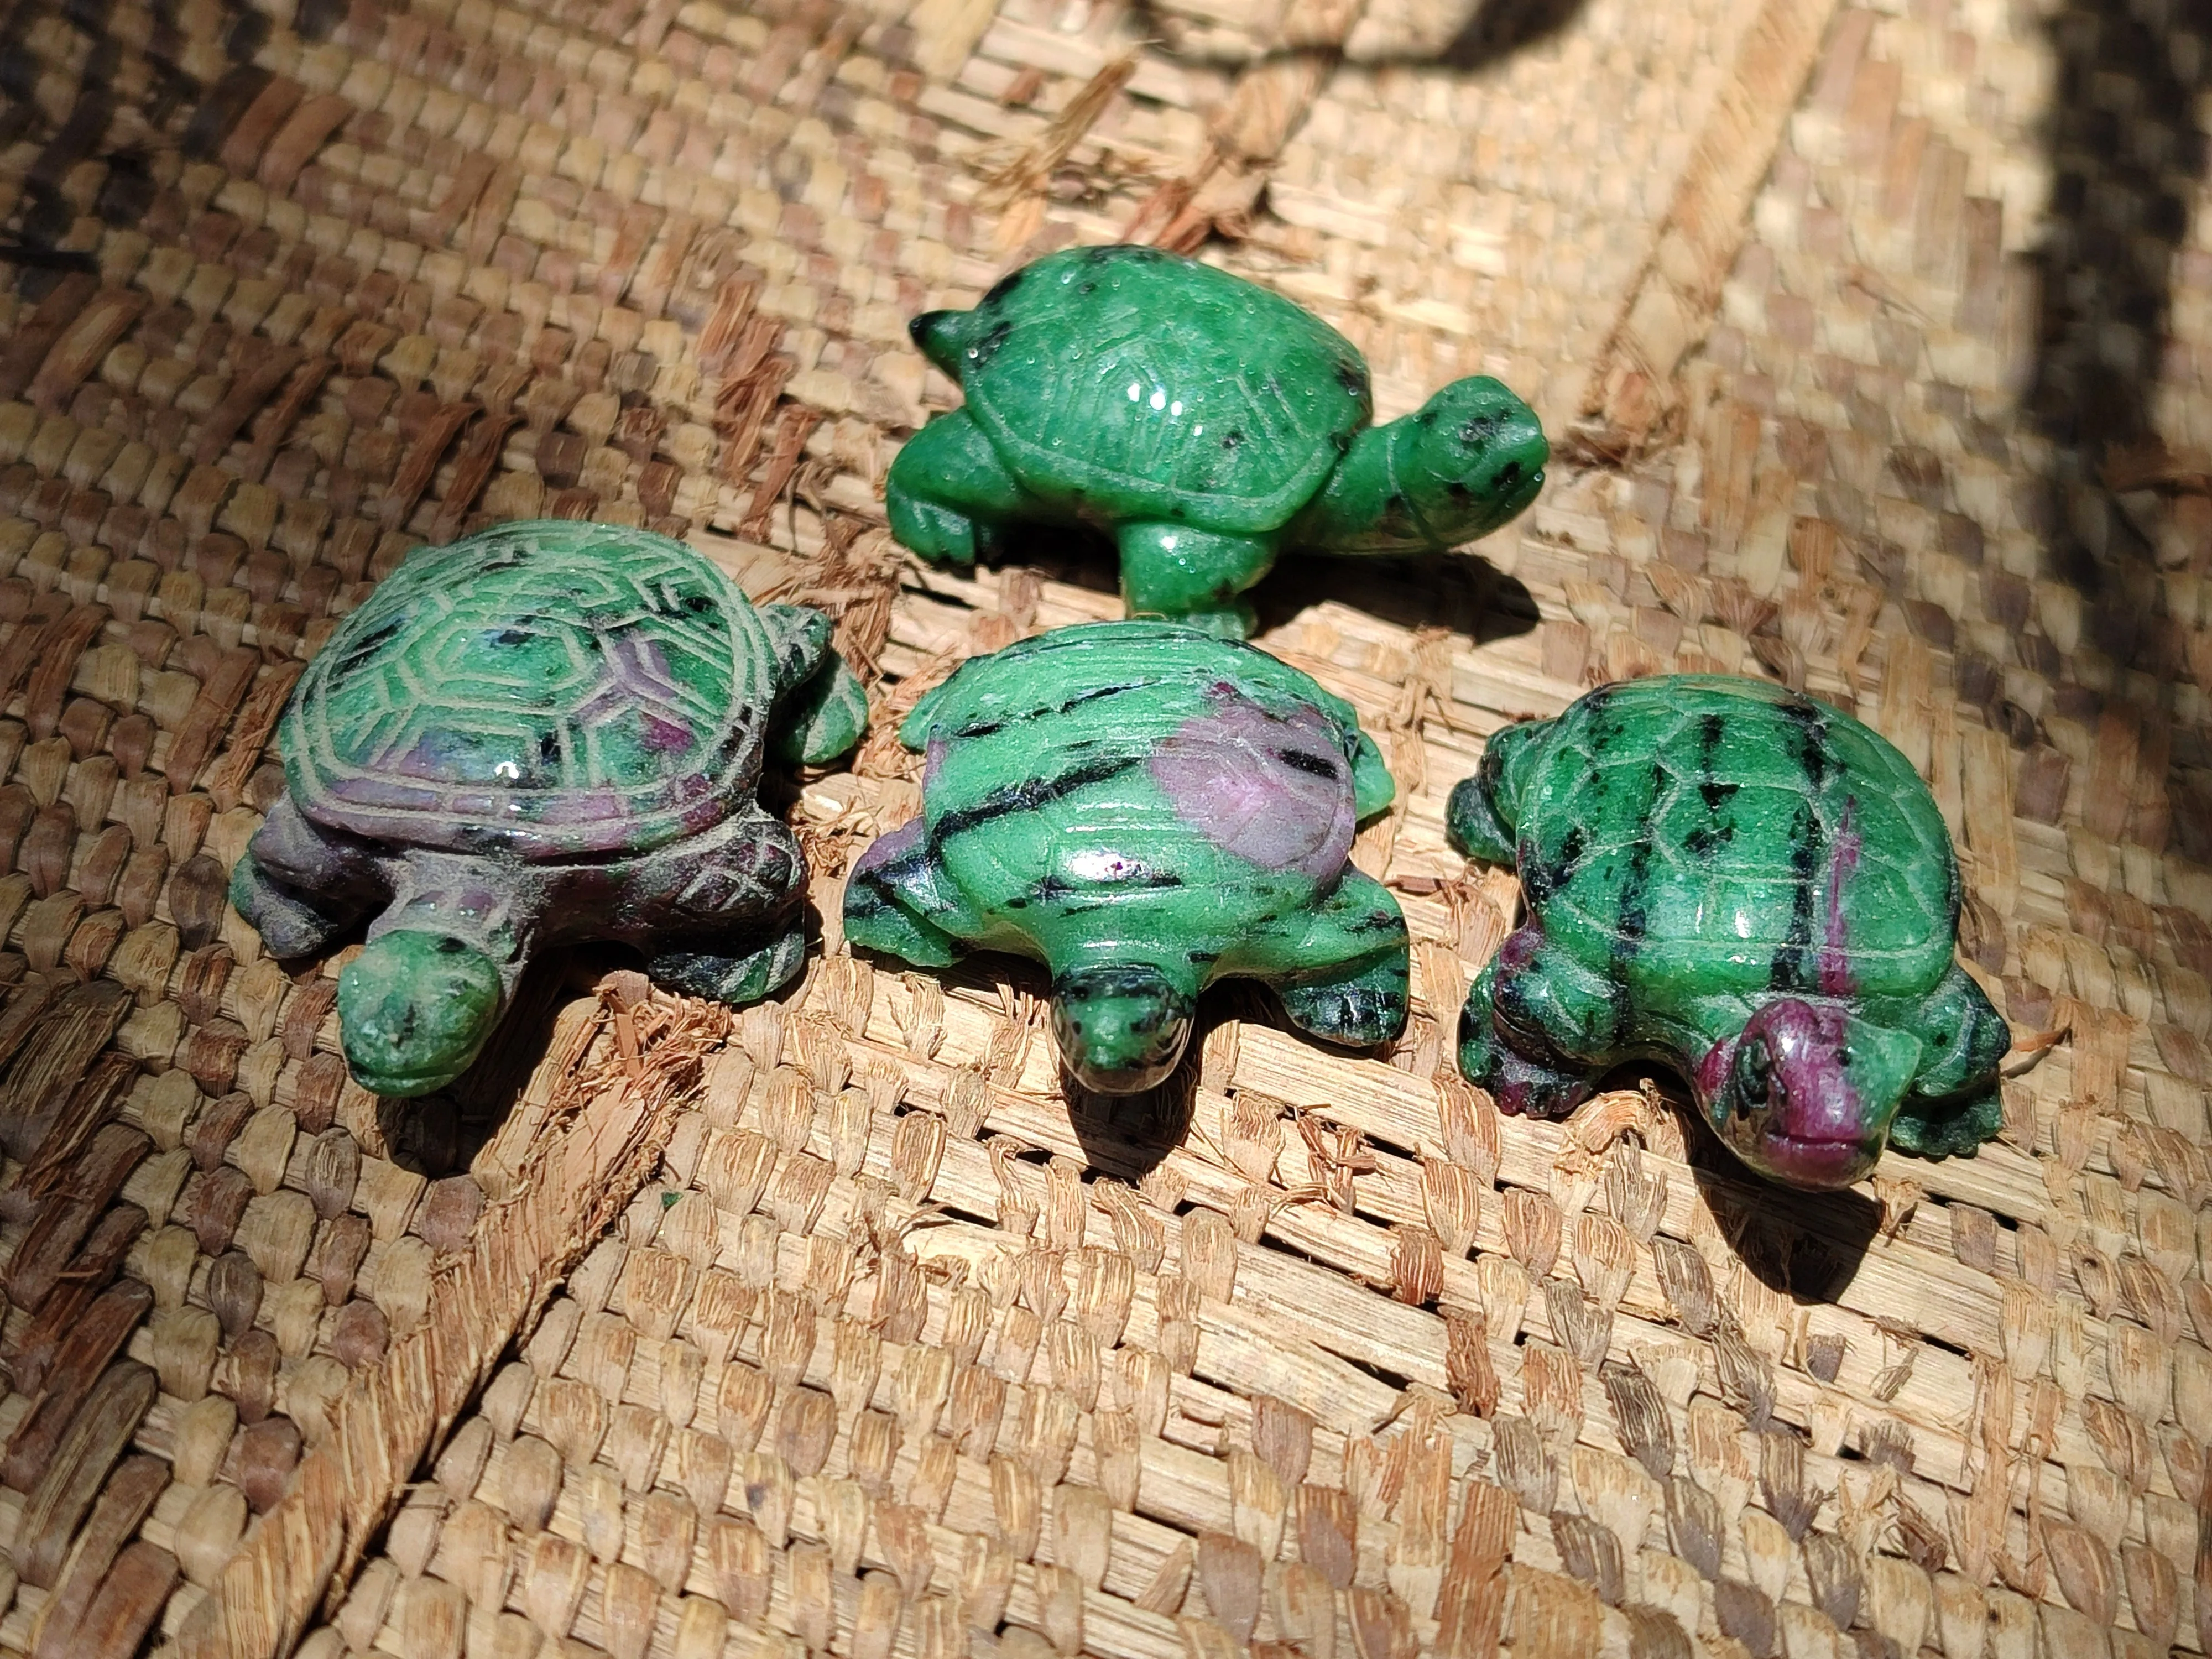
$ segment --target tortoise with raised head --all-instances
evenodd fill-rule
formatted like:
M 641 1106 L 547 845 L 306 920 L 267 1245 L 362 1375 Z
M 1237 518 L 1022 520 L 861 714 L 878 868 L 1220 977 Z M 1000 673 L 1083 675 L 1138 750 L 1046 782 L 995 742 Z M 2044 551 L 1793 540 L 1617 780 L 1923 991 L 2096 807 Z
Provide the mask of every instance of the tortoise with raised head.
M 927 967 L 947 967 L 970 948 L 1001 949 L 1042 960 L 1051 975 L 1055 1036 L 1069 1071 L 1098 1093 L 1133 1093 L 1164 1079 L 1185 1049 L 1201 988 L 1224 975 L 1249 975 L 1274 985 L 1294 1025 L 1344 1045 L 1370 1045 L 1396 1037 L 1407 1018 L 1408 934 L 1396 901 L 1348 861 L 1358 822 L 1389 805 L 1395 786 L 1351 706 L 1259 649 L 1176 624 L 1127 622 L 1066 627 L 967 662 L 915 707 L 900 740 L 926 756 L 921 817 L 876 841 L 853 867 L 843 906 L 848 941 Z
M 232 901 L 279 958 L 310 955 L 368 918 L 366 946 L 340 975 L 338 1004 L 343 1048 L 354 1077 L 375 1094 L 406 1097 L 441 1088 L 466 1068 L 497 1024 L 533 951 L 557 942 L 606 939 L 642 947 L 652 975 L 677 989 L 744 1003 L 786 982 L 802 965 L 805 861 L 796 841 L 755 797 L 765 756 L 817 763 L 849 750 L 866 726 L 866 694 L 830 647 L 829 619 L 804 606 L 754 605 L 720 569 L 683 544 L 640 530 L 566 521 L 509 523 L 441 548 L 419 548 L 337 628 L 297 684 L 279 732 L 288 787 L 233 871 Z
M 1475 858 L 1517 865 L 1528 915 L 1478 977 L 1462 1016 L 1460 1064 L 1507 1112 L 1565 1115 L 1617 1061 L 1656 1057 L 1680 1070 L 1718 1139 L 1759 1174 L 1797 1187 L 1840 1187 L 1865 1175 L 1887 1145 L 1929 1157 L 1970 1153 L 2001 1127 L 1996 1069 L 2010 1042 L 2007 1024 L 1954 957 L 1961 880 L 1947 829 L 1928 787 L 1896 748 L 1859 721 L 1810 697 L 1763 681 L 1675 675 L 1604 685 L 1551 720 L 1509 726 L 1490 739 L 1477 774 L 1455 787 L 1446 813 L 1449 839 Z
M 890 473 L 886 506 L 897 539 L 928 561 L 969 564 L 1005 526 L 1024 521 L 1092 524 L 1115 538 L 1129 613 L 1180 619 L 1237 637 L 1249 632 L 1253 611 L 1241 596 L 1289 549 L 1348 553 L 1437 550 L 1480 538 L 1509 522 L 1536 497 L 1549 451 L 1535 415 L 1498 380 L 1481 376 L 1453 382 L 1412 416 L 1375 428 L 1368 366 L 1349 340 L 1301 307 L 1259 286 L 1201 263 L 1149 247 L 1105 246 L 1062 250 L 1008 275 L 972 311 L 935 311 L 914 319 L 909 331 L 921 351 L 963 387 L 965 407 L 931 422 L 898 453 Z

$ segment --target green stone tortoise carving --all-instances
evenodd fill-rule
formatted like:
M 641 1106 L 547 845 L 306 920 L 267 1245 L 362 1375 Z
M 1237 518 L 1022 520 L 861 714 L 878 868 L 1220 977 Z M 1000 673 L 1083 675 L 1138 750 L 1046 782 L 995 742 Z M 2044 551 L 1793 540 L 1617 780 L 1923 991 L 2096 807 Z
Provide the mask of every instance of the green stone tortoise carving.
M 765 752 L 814 763 L 845 752 L 866 726 L 866 694 L 830 647 L 829 620 L 803 606 L 755 605 L 713 563 L 669 538 L 621 527 L 546 520 L 511 524 L 411 555 L 333 634 L 301 679 L 280 727 L 288 788 L 233 872 L 232 901 L 279 958 L 313 954 L 368 918 L 367 946 L 341 975 L 337 1008 L 352 1074 L 374 1093 L 405 1097 L 442 1087 L 467 1067 L 498 1022 L 533 951 L 562 941 L 610 939 L 642 947 L 652 975 L 674 988 L 743 1003 L 786 982 L 802 965 L 805 861 L 794 838 L 755 799 Z
M 1867 1174 L 1886 1144 L 1929 1157 L 1971 1153 L 2001 1127 L 1996 1072 L 2009 1042 L 2007 1024 L 1954 957 L 1961 881 L 1946 826 L 1927 787 L 1898 750 L 1857 720 L 1796 692 L 1754 680 L 1685 675 L 1638 679 L 1593 690 L 1554 720 L 1510 726 L 1490 740 L 1478 773 L 1453 790 L 1446 824 L 1454 844 L 1476 858 L 1517 864 L 1528 916 L 1478 978 L 1462 1017 L 1460 1065 L 1509 1112 L 1562 1116 L 1619 1060 L 1654 1057 L 1680 1068 L 1719 1139 L 1755 1171 L 1798 1188 L 1840 1187 Z
M 1445 387 L 1416 414 L 1374 428 L 1367 364 L 1350 342 L 1307 312 L 1261 287 L 1195 261 L 1141 246 L 1097 246 L 1056 252 L 1005 277 L 973 311 L 927 313 L 909 326 L 920 349 L 964 388 L 965 408 L 932 422 L 902 449 L 890 471 L 886 503 L 897 539 L 927 560 L 969 564 L 1002 526 L 1021 521 L 1094 524 L 1115 537 L 1129 613 L 1184 620 L 1237 637 L 1249 631 L 1253 612 L 1240 597 L 1289 549 L 1348 553 L 1438 550 L 1489 534 L 1528 506 L 1541 486 L 1549 449 L 1534 412 L 1496 380 L 1470 377 Z
M 1405 922 L 1391 894 L 1348 863 L 1357 822 L 1389 804 L 1394 784 L 1351 706 L 1259 649 L 1173 623 L 1129 622 L 1067 627 L 969 661 L 921 700 L 901 730 L 901 741 L 926 755 L 921 816 L 874 842 L 853 868 L 843 906 L 847 939 L 926 967 L 946 967 L 968 948 L 1005 950 L 1042 960 L 1050 972 L 1060 1055 L 1079 1082 L 1099 1093 L 1131 1093 L 1162 1081 L 1185 1050 L 1200 991 L 1216 978 L 1246 975 L 1276 985 L 1292 1024 L 1330 1042 L 1364 1046 L 1395 1038 L 1407 1020 L 1408 949 Z

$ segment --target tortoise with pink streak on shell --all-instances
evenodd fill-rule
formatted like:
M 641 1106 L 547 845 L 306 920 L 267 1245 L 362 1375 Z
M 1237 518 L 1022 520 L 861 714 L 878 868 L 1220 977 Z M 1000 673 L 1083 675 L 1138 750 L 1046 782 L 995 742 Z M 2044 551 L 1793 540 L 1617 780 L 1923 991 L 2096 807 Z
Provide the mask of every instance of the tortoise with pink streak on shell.
M 1275 986 L 1292 1024 L 1324 1040 L 1364 1047 L 1396 1037 L 1406 1022 L 1409 951 L 1405 921 L 1392 895 L 1349 862 L 1358 823 L 1389 804 L 1394 782 L 1350 705 L 1261 649 L 1186 625 L 1138 621 L 1066 627 L 969 661 L 915 706 L 900 739 L 926 755 L 921 816 L 876 842 L 854 867 L 843 906 L 847 939 L 922 966 L 945 967 L 969 949 L 1003 950 L 1042 960 L 1052 975 L 1054 1031 L 1069 1071 L 1097 1093 L 1132 1093 L 1163 1081 L 1185 1050 L 1200 990 L 1223 976 L 1247 975 Z

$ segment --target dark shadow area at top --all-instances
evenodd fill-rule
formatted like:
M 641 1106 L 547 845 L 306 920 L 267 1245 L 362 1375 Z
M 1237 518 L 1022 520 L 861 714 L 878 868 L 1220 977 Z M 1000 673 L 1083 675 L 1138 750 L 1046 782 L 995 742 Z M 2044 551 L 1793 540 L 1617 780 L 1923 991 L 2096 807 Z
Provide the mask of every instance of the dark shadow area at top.
M 2183 632 L 2166 615 L 2160 575 L 2161 542 L 2168 561 L 2204 562 L 2204 550 L 2174 532 L 2175 500 L 2145 487 L 2144 468 L 2130 460 L 2155 451 L 2154 404 L 2172 313 L 2174 268 L 2188 240 L 2191 211 L 2205 179 L 2209 146 L 2195 108 L 2212 75 L 2212 0 L 2069 0 L 2045 22 L 2057 69 L 2043 138 L 2052 175 L 2050 205 L 2036 254 L 2035 362 L 2025 411 L 2030 428 L 2051 443 L 2050 459 L 2025 504 L 2048 551 L 2044 576 L 2071 586 L 2084 599 L 2083 641 L 2122 669 L 2134 669 L 2170 686 L 2191 672 Z M 2174 730 L 2172 823 L 2181 848 L 2196 860 L 2212 859 L 2212 779 L 2203 732 Z M 2070 678 L 2049 640 L 2023 636 L 2020 649 L 2027 666 L 2053 682 Z M 2058 710 L 2094 721 L 2100 699 L 2082 687 L 2061 690 Z
M 1442 49 L 1428 52 L 1405 52 L 1363 55 L 1354 61 L 1360 68 L 1431 67 L 1465 72 L 1476 71 L 1562 31 L 1580 14 L 1587 0 L 1476 0 L 1464 21 Z M 1160 41 L 1182 61 L 1218 68 L 1243 69 L 1273 58 L 1301 56 L 1307 48 L 1288 47 L 1255 58 L 1227 60 L 1180 50 L 1173 43 L 1184 27 L 1169 23 L 1149 0 L 1135 0 L 1130 12 L 1145 33 Z

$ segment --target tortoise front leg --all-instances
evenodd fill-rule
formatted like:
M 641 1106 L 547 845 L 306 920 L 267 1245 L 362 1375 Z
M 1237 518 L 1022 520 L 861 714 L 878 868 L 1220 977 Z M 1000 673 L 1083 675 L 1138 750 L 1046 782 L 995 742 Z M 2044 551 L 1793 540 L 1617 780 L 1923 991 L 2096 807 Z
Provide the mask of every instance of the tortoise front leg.
M 383 901 L 373 881 L 365 877 L 361 859 L 351 847 L 327 837 L 295 808 L 288 794 L 279 798 L 232 871 L 229 899 L 242 917 L 258 931 L 272 956 L 287 960 L 319 954 Z
M 771 744 L 779 759 L 809 764 L 823 764 L 853 748 L 865 730 L 868 714 L 866 693 L 851 670 L 830 647 L 832 626 L 827 616 L 808 606 L 772 604 L 757 606 L 757 612 L 771 640 L 775 654 L 776 700 L 772 716 Z
M 873 842 L 849 871 L 842 910 L 847 944 L 928 968 L 951 967 L 965 951 L 963 935 L 974 935 L 982 921 L 937 877 L 937 868 L 927 850 L 925 820 L 917 818 Z
M 1523 927 L 1510 937 L 1478 977 L 1462 1013 L 1459 1062 L 1466 1078 L 1491 1091 L 1502 1109 L 1510 1114 L 1564 1117 L 1591 1093 L 1607 1063 L 1620 1024 L 1620 989 L 1549 948 L 1535 928 Z
M 1904 1152 L 1930 1158 L 1970 1154 L 2002 1129 L 2002 1103 L 1996 1076 L 2011 1041 L 2009 1027 L 1977 982 L 1956 963 L 1922 1006 L 1911 1028 L 1925 1047 L 1911 1086 L 1891 1124 L 1889 1143 Z
M 1248 637 L 1256 625 L 1256 611 L 1239 596 L 1267 574 L 1274 562 L 1276 549 L 1272 538 L 1218 534 L 1168 523 L 1140 522 L 1122 525 L 1117 532 L 1122 588 L 1127 610 L 1132 617 L 1158 617 L 1200 628 L 1231 640 Z
M 886 485 L 886 510 L 895 538 L 930 563 L 966 566 L 988 550 L 998 524 L 1050 516 L 1042 504 L 1009 472 L 980 426 L 963 409 L 933 419 L 902 447 L 891 465 Z
M 1317 907 L 1287 920 L 1267 951 L 1295 975 L 1279 986 L 1279 994 L 1291 1024 L 1325 1041 L 1358 1048 L 1395 1040 L 1405 1029 L 1408 1010 L 1409 956 L 1407 927 L 1396 901 L 1381 884 L 1356 869 L 1348 869 L 1333 893 Z
M 808 680 L 793 689 L 777 707 L 773 745 L 778 759 L 811 765 L 824 764 L 854 748 L 866 728 L 869 714 L 867 695 L 858 678 L 839 656 L 831 652 Z
M 789 982 L 803 968 L 807 948 L 804 922 L 795 921 L 767 943 L 742 955 L 669 950 L 647 958 L 647 971 L 652 978 L 675 990 L 741 1006 L 760 1000 Z

